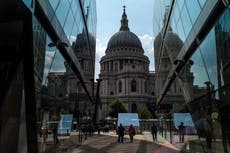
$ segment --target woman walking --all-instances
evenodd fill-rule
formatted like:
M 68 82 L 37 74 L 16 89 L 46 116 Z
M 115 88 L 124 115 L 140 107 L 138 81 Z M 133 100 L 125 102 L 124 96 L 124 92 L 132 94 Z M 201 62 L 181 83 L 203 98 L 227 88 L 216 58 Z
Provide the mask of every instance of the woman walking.
M 130 138 L 130 142 L 132 143 L 133 142 L 133 138 L 136 132 L 135 133 L 135 129 L 132 124 L 131 124 L 128 129 L 129 134 Z

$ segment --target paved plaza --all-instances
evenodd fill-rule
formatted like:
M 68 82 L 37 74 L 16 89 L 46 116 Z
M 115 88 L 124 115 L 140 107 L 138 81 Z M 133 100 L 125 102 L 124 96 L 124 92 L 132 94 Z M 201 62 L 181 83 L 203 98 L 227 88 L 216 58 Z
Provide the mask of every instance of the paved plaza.
M 149 132 L 145 132 L 144 131 L 142 135 L 136 135 L 134 138 L 134 142 L 130 143 L 128 135 L 125 135 L 125 138 L 123 143 L 118 143 L 117 140 L 117 136 L 115 132 L 111 132 L 107 133 L 101 133 L 101 135 L 94 134 L 96 135 L 89 137 L 88 138 L 88 139 L 83 142 L 82 145 L 75 148 L 73 148 L 68 152 L 75 153 L 178 153 L 180 152 L 180 148 L 184 146 L 183 145 L 182 143 L 176 147 L 161 137 L 158 137 L 158 141 L 156 142 L 152 142 L 152 138 L 150 133 Z
M 82 137 L 82 141 L 83 142 L 79 143 L 79 136 L 76 132 L 70 136 L 59 136 L 59 142 L 55 147 L 51 137 L 48 139 L 44 149 L 46 153 L 202 153 L 200 152 L 216 153 L 223 152 L 223 148 L 221 142 L 215 141 L 216 146 L 214 144 L 212 150 L 207 150 L 204 139 L 198 139 L 197 136 L 185 136 L 185 143 L 178 143 L 178 135 L 173 135 L 172 142 L 171 143 L 160 135 L 158 133 L 158 142 L 152 142 L 152 137 L 150 132 L 144 132 L 140 134 L 135 135 L 133 143 L 130 143 L 129 136 L 125 135 L 123 143 L 117 143 L 117 137 L 116 133 L 112 131 L 107 133 L 102 133 L 99 135 L 95 133 L 93 136 L 87 136 L 87 140 L 85 137 Z

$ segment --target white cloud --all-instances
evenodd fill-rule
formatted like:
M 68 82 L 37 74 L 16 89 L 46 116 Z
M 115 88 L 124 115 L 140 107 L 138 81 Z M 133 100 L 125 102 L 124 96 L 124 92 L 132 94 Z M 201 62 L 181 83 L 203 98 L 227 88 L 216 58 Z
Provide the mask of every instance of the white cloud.
M 105 55 L 106 45 L 97 38 L 96 41 L 96 54 L 100 57 L 104 56 Z
M 54 55 L 55 51 L 46 51 L 46 53 L 45 60 L 48 65 L 49 62 L 50 64 L 52 60 Z
M 46 50 L 45 61 L 44 73 L 43 80 L 43 84 L 48 82 L 44 82 L 46 81 L 50 66 L 51 63 L 54 56 L 55 51 L 53 50 L 54 51 Z
M 141 41 L 143 49 L 144 49 L 146 57 L 147 55 L 150 61 L 150 68 L 148 69 L 153 70 L 155 70 L 154 54 L 153 41 L 154 43 L 154 37 L 151 36 L 147 34 L 146 34 L 142 36 L 138 36 Z
M 72 35 L 68 37 L 70 43 L 72 46 L 72 43 L 76 41 L 76 36 L 72 36 Z
M 154 37 L 151 36 L 147 34 L 146 34 L 142 36 L 138 36 L 141 41 L 143 47 L 146 52 L 150 52 L 149 51 L 153 52 L 154 50 L 153 45 Z
M 98 39 L 96 39 L 96 54 L 95 69 L 95 78 L 98 78 L 98 74 L 100 73 L 100 62 L 99 64 L 101 57 L 105 55 L 106 45 Z

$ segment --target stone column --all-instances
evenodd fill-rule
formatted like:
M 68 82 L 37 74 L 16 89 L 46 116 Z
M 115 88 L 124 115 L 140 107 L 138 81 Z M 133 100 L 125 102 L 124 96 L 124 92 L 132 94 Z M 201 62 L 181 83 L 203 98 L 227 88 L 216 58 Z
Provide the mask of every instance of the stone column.
M 111 72 L 111 61 L 108 61 L 109 68 L 108 72 Z

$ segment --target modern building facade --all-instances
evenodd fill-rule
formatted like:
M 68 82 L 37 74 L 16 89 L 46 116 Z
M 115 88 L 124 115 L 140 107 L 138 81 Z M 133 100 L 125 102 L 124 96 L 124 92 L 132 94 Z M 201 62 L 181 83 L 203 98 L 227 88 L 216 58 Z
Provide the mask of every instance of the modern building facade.
M 128 21 L 124 6 L 121 22 L 120 30 L 112 36 L 108 42 L 105 54 L 101 59 L 100 64 L 100 72 L 99 77 L 102 81 L 101 82 L 100 91 L 100 95 L 102 107 L 101 113 L 101 118 L 105 118 L 108 114 L 108 109 L 109 105 L 115 98 L 119 98 L 125 104 L 128 109 L 128 112 L 132 112 L 134 113 L 138 111 L 138 109 L 147 104 L 151 104 L 155 102 L 155 94 L 155 86 L 154 82 L 155 74 L 149 72 L 149 61 L 148 57 L 144 55 L 144 51 L 140 40 L 134 33 L 129 30 Z
M 184 98 L 184 104 L 178 105 L 176 109 L 170 108 L 171 112 L 167 116 L 172 117 L 173 113 L 180 111 L 191 113 L 196 131 L 199 139 L 190 140 L 188 136 L 186 141 L 190 144 L 190 148 L 195 152 L 212 152 L 225 153 L 229 152 L 230 132 L 230 127 L 228 123 L 230 106 L 229 99 L 229 83 L 227 78 L 229 77 L 229 27 L 230 23 L 229 16 L 229 0 L 222 1 L 220 0 L 204 1 L 196 0 L 192 1 L 188 0 L 173 0 L 171 1 L 156 1 L 154 8 L 154 36 L 156 36 L 154 44 L 156 67 L 156 80 L 159 80 L 156 89 L 157 103 L 159 107 L 166 105 L 171 92 L 175 84 L 179 84 L 179 90 L 182 94 Z M 165 80 L 161 81 L 166 58 L 167 56 L 170 58 L 169 67 L 163 77 Z M 175 50 L 169 51 L 166 48 L 171 45 L 175 46 Z M 172 33 L 175 39 L 167 39 Z M 198 142 L 196 147 L 191 144 Z
M 164 40 L 164 44 L 161 50 L 161 46 L 163 41 L 162 36 L 162 29 L 161 31 L 156 37 L 154 41 L 154 46 L 155 64 L 156 76 L 157 74 L 155 86 L 156 91 L 156 95 L 159 96 L 162 88 L 163 88 L 164 84 L 168 77 L 168 74 L 173 65 L 180 50 L 183 45 L 183 43 L 179 36 L 174 32 L 173 31 L 171 27 L 169 26 L 167 30 L 166 35 Z M 164 102 L 162 102 L 162 103 L 159 110 L 158 115 L 167 113 L 171 110 L 173 110 L 173 112 L 178 112 L 182 110 L 178 109 L 181 104 L 182 106 L 185 102 L 183 95 L 190 99 L 190 95 L 186 95 L 186 93 L 183 93 L 184 89 L 191 91 L 192 89 L 193 78 L 193 74 L 190 72 L 192 60 L 190 63 L 186 65 L 186 67 L 177 79 L 171 86 L 167 92 L 167 94 L 164 98 Z M 166 23 L 165 20 L 167 19 L 164 19 L 164 24 Z M 166 11 L 165 18 L 167 13 Z
M 13 153 L 17 152 L 22 153 L 36 153 L 41 151 L 41 140 L 38 133 L 40 127 L 36 127 L 43 118 L 39 114 L 43 112 L 41 97 L 45 97 L 41 93 L 42 82 L 46 84 L 46 79 L 48 72 L 67 72 L 65 65 L 68 65 L 68 71 L 70 68 L 80 83 L 76 86 L 80 86 L 85 93 L 88 100 L 92 102 L 92 86 L 86 85 L 85 75 L 77 55 L 71 42 L 78 42 L 76 37 L 81 34 L 85 37 L 86 43 L 82 44 L 88 49 L 83 51 L 88 53 L 87 61 L 89 65 L 88 71 L 90 72 L 91 77 L 94 76 L 95 48 L 96 24 L 96 2 L 88 0 L 83 1 L 69 0 L 49 0 L 45 1 L 41 0 L 10 0 L 0 2 L 0 50 L 3 51 L 0 60 L 0 71 L 2 74 L 0 78 L 0 153 Z M 62 92 L 65 88 L 64 86 L 57 95 L 55 92 L 53 96 L 65 96 Z M 56 77 L 55 73 L 52 74 Z

